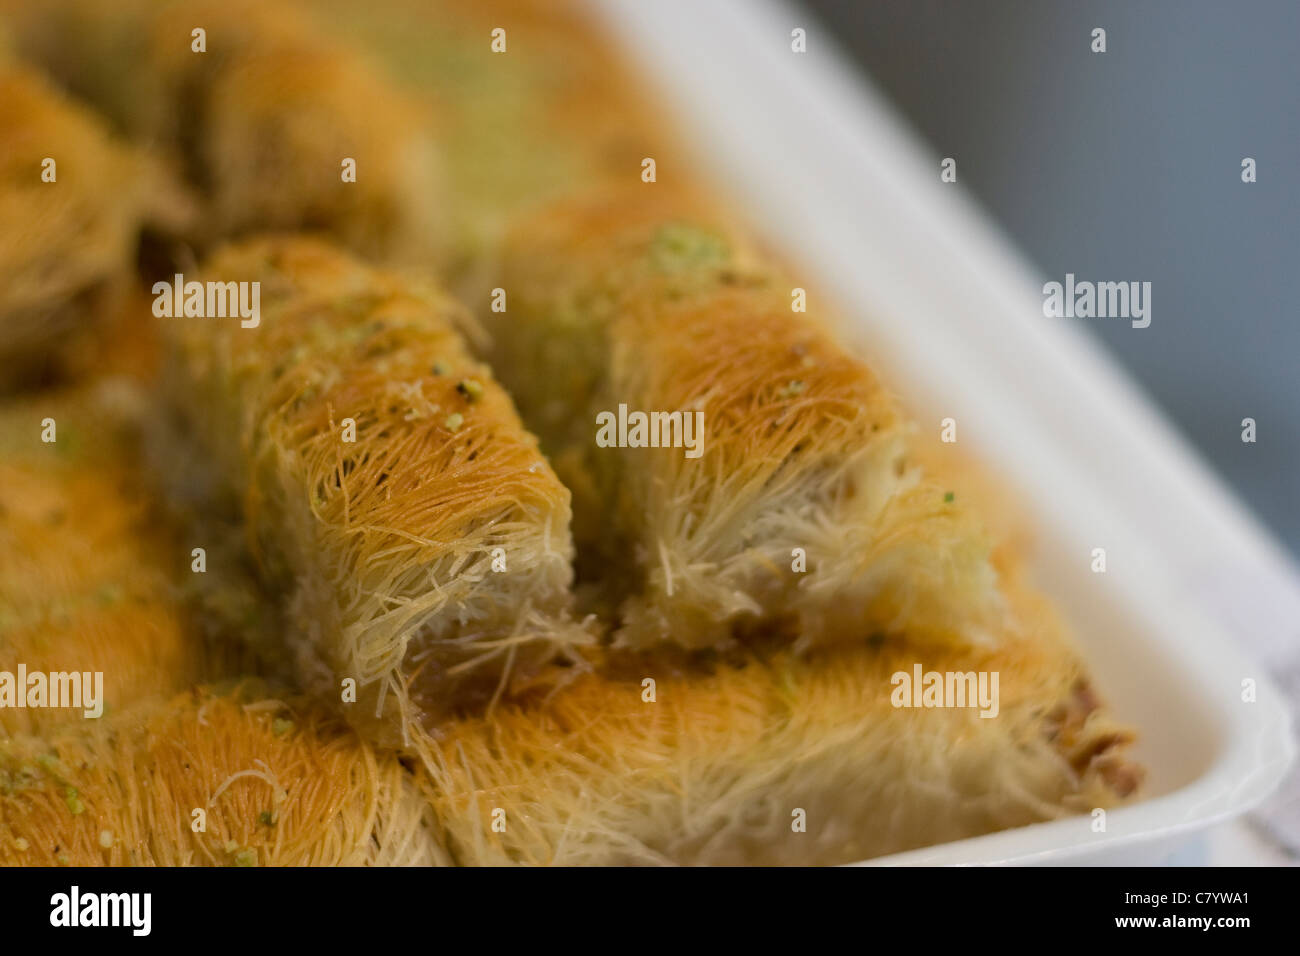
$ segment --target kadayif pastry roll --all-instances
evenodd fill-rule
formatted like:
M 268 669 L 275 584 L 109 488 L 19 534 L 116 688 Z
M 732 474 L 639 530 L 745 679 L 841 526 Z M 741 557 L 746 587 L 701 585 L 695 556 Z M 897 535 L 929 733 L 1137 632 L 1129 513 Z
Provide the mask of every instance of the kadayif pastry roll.
M 207 246 L 221 239 L 267 229 L 302 229 L 325 233 L 370 257 L 424 263 L 438 255 L 444 239 L 445 202 L 429 112 L 416 106 L 378 66 L 325 33 L 305 8 L 293 3 L 252 0 L 53 0 L 38 7 L 21 7 L 13 13 L 17 50 L 44 66 L 66 86 L 111 118 L 136 141 L 175 160 L 206 207 L 185 235 L 191 245 Z
M 134 429 L 125 412 L 117 412 L 125 385 L 101 381 L 71 389 L 44 392 L 0 403 L 0 735 L 47 732 L 56 727 L 100 721 L 148 696 L 179 691 L 200 680 L 219 678 L 241 662 L 231 640 L 198 620 L 204 594 L 197 586 L 217 577 L 192 573 L 191 545 L 160 514 L 148 475 L 138 462 Z M 253 625 L 240 615 L 238 629 L 251 631 Z
M 915 647 L 890 639 L 797 653 L 788 647 L 719 655 L 705 663 L 655 652 L 613 661 L 542 700 L 500 708 L 492 717 L 458 720 L 436 743 L 425 788 L 443 827 L 448 850 L 463 864 L 600 865 L 823 865 L 845 863 L 1076 814 L 1080 842 L 1092 836 L 1090 811 L 1116 806 L 1135 793 L 1143 775 L 1128 753 L 1134 732 L 1108 713 L 1046 603 L 1016 586 L 1010 589 L 1019 619 L 1033 622 L 1034 636 L 1005 634 L 995 650 Z M 964 687 L 964 706 L 928 707 L 921 687 L 903 687 L 918 671 Z
M 429 807 L 397 756 L 378 754 L 317 704 L 274 692 L 255 680 L 141 702 L 106 720 L 69 728 L 44 740 L 28 737 L 0 740 L 0 865 L 75 866 L 296 866 L 429 865 L 447 863 Z
M 656 185 L 635 190 L 594 191 L 520 217 L 505 237 L 498 279 L 504 310 L 482 312 L 493 323 L 494 363 L 574 494 L 580 577 L 601 590 L 616 617 L 615 642 L 630 648 L 669 643 L 714 648 L 756 634 L 782 633 L 804 647 L 904 633 L 914 642 L 978 644 L 992 639 L 1006 614 L 986 535 L 969 507 L 907 456 L 912 426 L 870 368 L 838 343 L 812 313 L 794 311 L 798 285 L 698 202 Z
M 470 323 L 462 308 L 436 289 L 366 266 L 318 241 L 274 237 L 234 246 L 216 254 L 202 272 L 205 282 L 259 284 L 260 312 L 256 325 L 234 318 L 170 318 L 162 321 L 174 348 L 172 396 L 190 433 L 245 513 L 250 541 L 266 580 L 285 594 L 306 680 L 338 700 L 343 681 L 352 680 L 360 698 L 348 711 L 385 739 L 402 739 L 412 724 L 488 703 L 567 644 L 585 638 L 567 619 L 571 574 L 570 499 L 486 365 L 471 356 L 460 330 Z
M 0 232 L 0 388 L 30 384 L 89 365 L 94 333 L 135 264 L 141 231 L 148 225 L 180 228 L 193 211 L 164 170 L 115 140 L 101 119 L 51 86 L 38 72 L 0 61 L 0 220 L 6 224 Z

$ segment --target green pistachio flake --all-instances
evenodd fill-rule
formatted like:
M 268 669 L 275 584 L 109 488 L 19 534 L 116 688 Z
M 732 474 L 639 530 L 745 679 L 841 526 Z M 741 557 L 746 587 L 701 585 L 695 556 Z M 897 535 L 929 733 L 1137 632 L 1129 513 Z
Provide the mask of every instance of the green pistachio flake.
M 955 499 L 955 493 L 950 491 L 944 495 L 944 503 L 952 503 Z
M 684 224 L 670 224 L 661 227 L 652 239 L 649 250 L 652 266 L 660 272 L 670 274 L 679 273 L 694 267 L 718 267 L 726 263 L 730 257 L 727 243 L 719 237 L 696 227 Z
M 256 851 L 250 848 L 246 848 L 241 850 L 234 855 L 234 864 L 238 867 L 257 867 L 257 856 Z
M 482 384 L 474 379 L 464 379 L 459 382 L 456 387 L 458 391 L 471 402 L 478 401 L 482 396 L 484 392 Z
M 292 719 L 284 718 L 275 718 L 272 723 L 272 731 L 275 736 L 281 736 L 293 729 L 294 723 Z
M 73 815 L 78 815 L 84 812 L 85 808 L 79 797 L 78 791 L 72 787 L 66 787 L 64 791 L 64 798 L 66 804 Z
M 444 425 L 449 431 L 454 432 L 458 431 L 462 427 L 464 420 L 463 414 L 457 413 L 453 413 L 444 420 Z
M 111 605 L 121 602 L 124 596 L 124 592 L 120 585 L 116 584 L 106 584 L 98 590 L 96 597 L 101 605 Z

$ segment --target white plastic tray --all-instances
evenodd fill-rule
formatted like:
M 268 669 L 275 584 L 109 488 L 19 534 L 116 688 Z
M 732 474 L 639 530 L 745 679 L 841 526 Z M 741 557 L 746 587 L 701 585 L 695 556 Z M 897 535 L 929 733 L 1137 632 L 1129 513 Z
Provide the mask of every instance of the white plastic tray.
M 1092 833 L 1090 817 L 1078 817 L 927 848 L 870 862 L 908 864 L 1157 862 L 1197 830 L 1246 811 L 1278 786 L 1294 753 L 1285 702 L 1263 672 L 1212 619 L 1211 610 L 1248 629 L 1257 649 L 1293 636 L 1300 586 L 1288 560 L 1093 342 L 1068 320 L 1042 317 L 1041 282 L 956 186 L 939 183 L 939 157 L 927 153 L 806 13 L 770 0 L 589 0 L 670 102 L 715 180 L 807 275 L 803 285 L 861 324 L 863 338 L 921 423 L 935 428 L 946 415 L 959 421 L 959 441 L 1015 486 L 1037 530 L 1038 579 L 1068 616 L 1103 692 L 1117 713 L 1141 731 L 1138 756 L 1150 770 L 1143 801 L 1110 813 L 1105 833 Z M 789 39 L 795 26 L 808 30 L 808 53 L 793 54 Z M 1107 548 L 1108 574 L 1090 572 L 1092 548 Z M 1240 701 L 1244 678 L 1257 681 L 1257 703 Z

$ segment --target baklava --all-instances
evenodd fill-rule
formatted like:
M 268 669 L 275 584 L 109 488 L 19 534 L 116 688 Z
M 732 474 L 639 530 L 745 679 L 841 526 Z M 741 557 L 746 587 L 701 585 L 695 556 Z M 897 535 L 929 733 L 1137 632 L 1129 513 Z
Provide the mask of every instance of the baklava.
M 89 723 L 43 739 L 24 737 L 0 740 L 0 865 L 73 866 L 291 866 L 434 865 L 449 862 L 436 836 L 430 807 L 397 757 L 377 753 L 317 704 L 282 696 L 254 680 L 192 690 L 168 699 L 144 700 L 110 719 Z
M 406 742 L 411 728 L 462 709 L 484 706 L 568 645 L 585 641 L 585 632 L 567 618 L 571 577 L 570 499 L 486 365 L 471 355 L 461 332 L 474 327 L 465 310 L 431 285 L 366 266 L 324 243 L 302 238 L 266 238 L 223 249 L 204 267 L 204 282 L 258 284 L 261 313 L 255 328 L 235 319 L 177 318 L 163 321 L 174 349 L 169 392 L 196 447 L 178 450 L 207 460 L 244 511 L 251 546 L 268 585 L 286 594 L 302 677 L 311 687 L 350 704 L 349 713 L 387 743 Z
M 489 717 L 458 721 L 435 744 L 426 785 L 449 853 L 459 864 L 606 865 L 822 865 L 849 862 L 1114 806 L 1136 791 L 1142 770 L 1126 755 L 1133 731 L 1106 714 L 1081 662 L 1043 600 L 1014 588 L 1018 614 L 1035 622 L 1033 637 L 1008 635 L 996 650 L 917 649 L 903 641 L 864 642 L 800 654 L 787 647 L 746 649 L 701 663 L 655 653 L 616 657 L 547 698 L 503 708 Z M 995 693 L 980 707 L 921 709 L 895 706 L 898 673 L 912 674 L 919 667 L 928 672 L 999 675 Z
M 615 618 L 615 643 L 637 649 L 668 642 L 694 648 L 718 648 L 756 633 L 784 632 L 801 647 L 902 634 L 915 643 L 958 644 L 990 642 L 1009 611 L 998 589 L 987 536 L 965 501 L 907 457 L 912 426 L 870 368 L 839 345 L 815 315 L 796 311 L 801 290 L 736 231 L 709 217 L 709 206 L 661 186 L 598 191 L 518 217 L 503 242 L 499 282 L 507 307 L 484 311 L 495 340 L 494 362 L 574 495 L 580 577 L 595 585 Z
M 0 58 L 0 220 L 6 224 L 0 232 L 0 390 L 82 372 L 92 363 L 100 317 L 112 308 L 115 297 L 129 281 L 141 232 L 149 225 L 181 228 L 193 211 L 160 166 L 115 140 L 102 120 L 55 89 L 36 72 Z
M 91 0 L 54 0 L 12 11 L 18 49 L 86 101 L 107 113 L 133 140 L 176 162 L 204 207 L 183 236 L 192 246 L 207 247 L 219 240 L 268 229 L 299 229 L 324 233 L 374 258 L 423 262 L 437 255 L 442 238 L 445 200 L 428 111 L 417 108 L 381 70 L 322 31 L 307 12 L 290 3 L 264 3 L 257 0 L 129 0 L 119 5 Z
M 11 400 L 0 406 L 0 673 L 0 698 L 0 734 L 42 733 L 61 725 L 104 718 L 151 694 L 175 692 L 220 674 L 238 661 L 229 632 L 205 639 L 196 618 L 189 545 L 159 519 L 151 484 L 137 460 L 135 435 L 128 419 L 111 412 L 124 386 L 102 383 Z M 65 691 L 75 691 L 76 700 L 62 700 Z

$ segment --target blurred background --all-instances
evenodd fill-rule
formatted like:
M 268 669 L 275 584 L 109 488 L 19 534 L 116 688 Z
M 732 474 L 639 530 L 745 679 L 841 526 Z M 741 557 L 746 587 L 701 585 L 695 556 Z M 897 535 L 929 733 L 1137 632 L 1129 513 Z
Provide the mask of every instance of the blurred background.
M 1015 0 L 803 0 L 940 156 L 956 158 L 959 181 L 1009 233 L 1047 282 L 1073 272 L 1079 279 L 1152 282 L 1153 324 L 1140 332 L 1121 321 L 1074 320 L 1099 339 L 1294 554 L 1300 552 L 1300 302 L 1289 284 L 1300 270 L 1300 3 L 1295 0 L 1088 0 L 1066 4 Z M 1259 425 L 1256 444 L 1242 443 L 1240 421 L 1249 416 Z M 1257 160 L 1257 183 L 1241 182 L 1244 157 Z M 1091 32 L 1105 28 L 1107 52 L 1091 53 Z

